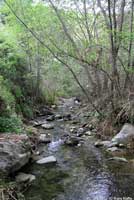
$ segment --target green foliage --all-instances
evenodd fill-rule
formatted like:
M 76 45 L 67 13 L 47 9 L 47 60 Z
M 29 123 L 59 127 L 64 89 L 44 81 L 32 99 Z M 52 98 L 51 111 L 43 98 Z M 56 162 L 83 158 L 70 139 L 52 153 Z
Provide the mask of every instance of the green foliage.
M 46 100 L 47 103 L 51 105 L 56 103 L 57 97 L 57 93 L 54 89 L 53 91 L 48 89 L 47 88 L 44 92 L 44 96 Z
M 15 105 L 15 100 L 13 95 L 12 94 L 10 90 L 10 88 L 8 88 L 8 84 L 7 83 L 3 78 L 4 77 L 0 76 L 0 107 L 1 111 L 0 116 L 4 114 L 5 115 L 10 115 L 13 110 L 14 110 L 15 107 L 14 103 Z
M 12 132 L 19 133 L 22 131 L 22 122 L 20 118 L 15 115 L 13 115 L 9 117 L 3 117 L 5 116 L 0 117 L 0 132 L 10 132 L 8 133 Z
M 33 118 L 34 114 L 33 111 L 34 111 L 31 105 L 26 104 L 22 104 L 24 105 L 21 105 L 21 111 L 24 117 L 29 118 L 29 119 Z

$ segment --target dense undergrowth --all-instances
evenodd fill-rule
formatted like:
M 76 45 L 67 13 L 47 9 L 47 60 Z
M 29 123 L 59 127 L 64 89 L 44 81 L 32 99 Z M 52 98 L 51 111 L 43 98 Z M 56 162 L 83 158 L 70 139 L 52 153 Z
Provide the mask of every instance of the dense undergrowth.
M 35 100 L 33 99 L 34 95 L 32 94 L 31 87 L 32 78 L 28 78 L 28 70 L 26 66 L 26 60 L 20 56 L 20 52 L 18 50 L 14 45 L 9 43 L 6 39 L 7 38 L 1 36 L 0 45 L 0 132 L 21 132 L 22 122 L 23 117 L 32 118 L 34 114 L 34 110 L 33 105 Z

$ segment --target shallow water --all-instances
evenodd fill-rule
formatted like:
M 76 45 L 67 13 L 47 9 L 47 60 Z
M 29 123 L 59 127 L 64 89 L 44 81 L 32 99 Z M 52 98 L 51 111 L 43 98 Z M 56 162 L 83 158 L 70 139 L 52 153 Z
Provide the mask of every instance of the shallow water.
M 26 200 L 130 200 L 134 199 L 134 167 L 129 166 L 129 171 L 126 163 L 116 165 L 111 163 L 108 163 L 106 155 L 94 146 L 94 138 L 90 137 L 79 147 L 65 147 L 61 138 L 65 131 L 65 126 L 67 122 L 57 122 L 54 130 L 51 131 L 52 138 L 52 142 L 47 146 L 43 145 L 41 146 L 44 156 L 50 155 L 54 155 L 57 159 L 57 164 L 50 164 L 41 166 L 36 164 L 32 164 L 28 166 L 24 171 L 36 175 L 36 180 L 28 189 L 25 194 Z

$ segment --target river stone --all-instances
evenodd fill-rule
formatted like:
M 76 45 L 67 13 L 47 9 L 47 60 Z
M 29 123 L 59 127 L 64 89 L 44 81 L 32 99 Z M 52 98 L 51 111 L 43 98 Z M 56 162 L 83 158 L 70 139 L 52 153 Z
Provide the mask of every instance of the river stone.
M 29 182 L 30 183 L 36 179 L 36 177 L 35 176 L 31 174 L 27 174 L 20 172 L 15 178 L 16 182 L 20 183 Z
M 50 143 L 51 141 L 52 140 L 45 135 L 47 134 L 40 134 L 39 139 L 38 137 L 39 143 Z
M 99 141 L 95 142 L 94 146 L 95 144 L 95 147 L 103 147 L 108 148 L 111 142 L 109 141 Z
M 79 128 L 76 135 L 79 137 L 83 136 L 84 132 L 84 128 Z
M 50 116 L 45 119 L 48 121 L 54 121 L 55 120 L 55 116 L 53 115 Z
M 39 126 L 43 123 L 36 121 L 30 121 L 30 123 L 29 121 L 30 125 L 32 125 L 36 127 L 37 126 Z
M 55 119 L 58 120 L 63 118 L 62 115 L 58 114 L 56 116 L 55 114 Z
M 45 107 L 41 109 L 41 111 L 40 115 L 45 116 L 49 115 L 53 115 L 53 113 L 52 109 L 48 107 Z
M 64 144 L 65 144 L 69 146 L 77 146 L 81 140 L 79 137 L 74 136 L 70 136 L 66 138 L 65 137 Z
M 69 113 L 65 113 L 63 116 L 64 120 L 71 120 L 72 118 L 71 114 Z
M 107 149 L 108 152 L 112 152 L 119 151 L 119 148 L 114 146 Z
M 109 158 L 108 161 L 112 161 L 123 162 L 127 163 L 128 161 L 126 158 L 122 157 L 111 157 L 113 158 Z
M 0 142 L 0 173 L 8 174 L 14 172 L 18 170 L 26 164 L 27 164 L 29 160 L 31 155 L 30 151 L 24 147 L 24 143 L 22 142 L 5 141 L 1 141 L 3 142 Z
M 55 109 L 57 106 L 56 105 L 52 105 L 51 108 Z
M 83 134 L 87 136 L 92 136 L 93 134 L 91 131 L 87 131 Z
M 121 130 L 117 135 L 113 137 L 112 142 L 115 142 L 119 144 L 120 143 L 126 145 L 133 142 L 131 141 L 134 140 L 134 126 L 130 124 L 125 124 Z
M 48 130 L 51 129 L 55 128 L 54 127 L 54 124 L 50 123 L 44 123 L 44 125 L 43 123 L 41 127 Z
M 103 146 L 102 141 L 98 141 L 96 142 L 95 142 L 94 146 L 97 147 L 102 147 Z
M 53 156 L 48 156 L 50 157 L 46 157 L 41 159 L 36 162 L 38 164 L 43 164 L 52 163 L 56 163 L 57 161 L 57 159 Z

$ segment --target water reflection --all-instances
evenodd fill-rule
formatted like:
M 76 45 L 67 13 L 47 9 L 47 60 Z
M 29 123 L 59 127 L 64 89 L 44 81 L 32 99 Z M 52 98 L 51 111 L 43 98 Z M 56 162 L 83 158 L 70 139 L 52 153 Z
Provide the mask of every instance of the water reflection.
M 52 141 L 49 145 L 48 150 L 53 152 L 58 151 L 59 147 L 60 149 L 60 144 L 61 146 L 64 142 L 64 141 L 60 139 L 56 141 Z

